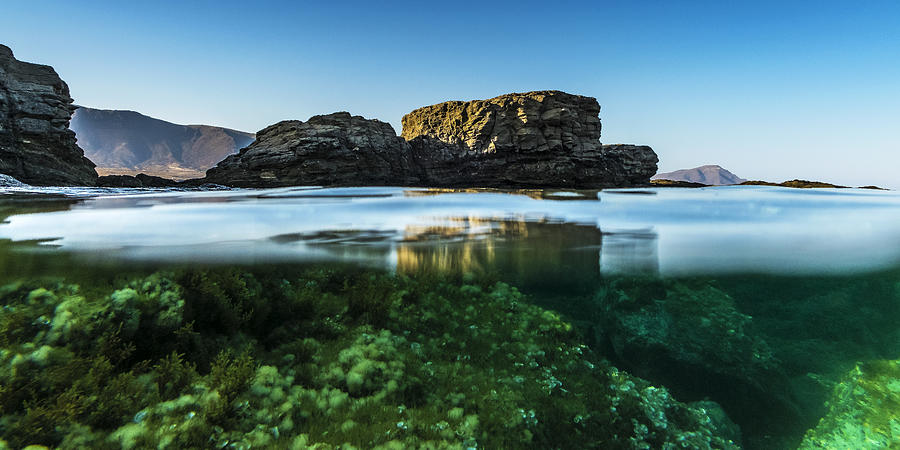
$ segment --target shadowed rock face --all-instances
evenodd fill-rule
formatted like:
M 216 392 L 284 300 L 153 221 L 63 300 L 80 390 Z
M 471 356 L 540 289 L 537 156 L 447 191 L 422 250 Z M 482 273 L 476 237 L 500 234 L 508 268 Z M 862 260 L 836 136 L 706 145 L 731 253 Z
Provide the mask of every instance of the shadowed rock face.
M 647 184 L 656 170 L 657 156 L 649 147 L 629 145 L 601 145 L 599 109 L 596 99 L 552 90 L 520 94 L 510 94 L 484 101 L 448 102 L 415 110 L 403 118 L 403 137 L 398 137 L 390 124 L 341 112 L 312 118 L 308 122 L 284 121 L 260 131 L 254 143 L 209 170 L 203 182 L 245 187 L 304 185 L 426 185 L 438 187 L 498 187 L 502 188 L 543 187 L 590 188 Z
M 0 172 L 32 185 L 95 185 L 98 176 L 91 161 L 85 157 L 82 149 L 77 146 L 75 135 L 68 127 L 74 109 L 67 85 L 59 77 L 53 67 L 17 61 L 8 47 L 0 45 Z
M 595 98 L 569 94 L 558 91 L 538 91 L 520 94 L 509 94 L 486 100 L 446 102 L 417 109 L 403 117 L 403 136 L 412 146 L 415 166 L 421 168 L 423 182 L 436 185 L 464 185 L 506 187 L 567 187 L 590 188 L 646 184 L 656 170 L 658 159 L 650 147 L 629 145 L 601 145 L 600 106 Z
M 283 121 L 259 131 L 254 142 L 235 155 L 230 156 L 208 171 L 204 182 L 243 187 L 287 186 L 292 185 L 400 185 L 414 183 L 408 160 L 408 144 L 398 136 L 390 124 L 376 120 L 370 120 L 344 112 L 315 116 L 306 121 Z

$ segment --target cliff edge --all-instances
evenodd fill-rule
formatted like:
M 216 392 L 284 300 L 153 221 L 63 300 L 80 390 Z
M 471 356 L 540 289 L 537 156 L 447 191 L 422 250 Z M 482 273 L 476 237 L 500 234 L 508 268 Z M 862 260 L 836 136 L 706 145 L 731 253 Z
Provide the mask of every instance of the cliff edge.
M 32 185 L 95 185 L 98 177 L 92 162 L 84 156 L 84 152 L 76 143 L 75 133 L 69 129 L 69 122 L 75 108 L 67 85 L 50 66 L 29 63 L 16 60 L 10 48 L 0 44 L 0 172 Z

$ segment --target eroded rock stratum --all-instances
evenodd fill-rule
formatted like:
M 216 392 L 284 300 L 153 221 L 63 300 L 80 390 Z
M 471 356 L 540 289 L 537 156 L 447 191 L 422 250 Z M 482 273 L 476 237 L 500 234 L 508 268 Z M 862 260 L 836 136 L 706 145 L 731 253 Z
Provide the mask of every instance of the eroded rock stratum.
M 0 44 L 0 172 L 32 185 L 95 185 L 98 176 L 94 168 L 95 164 L 85 157 L 83 151 L 76 143 L 75 133 L 68 128 L 74 107 L 67 85 L 50 66 L 29 63 L 16 60 L 8 47 Z

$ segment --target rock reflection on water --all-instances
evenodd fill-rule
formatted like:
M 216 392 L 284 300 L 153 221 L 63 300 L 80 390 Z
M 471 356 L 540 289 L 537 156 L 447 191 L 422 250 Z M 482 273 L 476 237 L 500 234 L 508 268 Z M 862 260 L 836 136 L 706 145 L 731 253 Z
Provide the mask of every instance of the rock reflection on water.
M 620 274 L 653 275 L 659 273 L 658 241 L 656 233 L 649 229 L 645 230 L 626 231 L 603 233 L 603 250 L 600 255 L 600 271 L 606 274 Z
M 559 222 L 547 219 L 531 220 L 521 219 L 487 219 L 475 217 L 448 218 L 445 226 L 407 227 L 404 240 L 396 248 L 396 268 L 398 272 L 412 274 L 423 273 L 458 274 L 496 274 L 525 288 L 570 289 L 575 286 L 595 283 L 600 277 L 600 257 L 603 238 L 601 231 L 595 226 Z

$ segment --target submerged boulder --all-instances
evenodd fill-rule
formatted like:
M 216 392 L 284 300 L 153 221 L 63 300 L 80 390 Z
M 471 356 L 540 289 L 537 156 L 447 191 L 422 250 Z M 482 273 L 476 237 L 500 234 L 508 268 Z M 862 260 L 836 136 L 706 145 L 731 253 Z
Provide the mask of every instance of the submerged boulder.
M 0 44 L 0 172 L 32 185 L 95 185 L 98 177 L 92 162 L 84 156 L 84 152 L 76 143 L 75 133 L 69 129 L 70 118 L 75 108 L 67 85 L 50 66 L 29 63 L 16 60 L 8 47 Z
M 828 413 L 822 418 L 817 427 L 808 431 L 799 449 L 852 448 L 900 448 L 900 360 L 877 360 L 858 364 L 834 389 L 832 398 L 828 402 Z
M 601 123 L 599 118 L 600 106 L 595 98 L 570 94 L 559 91 L 536 91 L 527 93 L 513 93 L 486 100 L 446 102 L 417 109 L 403 117 L 403 136 L 412 145 L 415 164 L 421 168 L 424 180 L 430 185 L 510 187 L 565 187 L 592 188 L 646 184 L 656 171 L 658 158 L 650 147 L 629 145 L 601 145 Z
M 740 312 L 731 296 L 714 286 L 701 283 L 639 279 L 619 279 L 601 288 L 596 297 L 599 313 L 595 331 L 598 347 L 606 349 L 612 360 L 636 375 L 666 385 L 678 397 L 687 400 L 709 398 L 719 403 L 742 428 L 746 445 L 754 448 L 793 447 L 808 424 L 793 395 L 788 377 L 766 341 L 755 331 L 752 317 Z
M 447 102 L 418 109 L 403 117 L 403 135 L 399 138 L 389 124 L 342 112 L 313 117 L 307 121 L 283 121 L 259 132 L 254 143 L 210 169 L 202 181 L 240 187 L 262 187 L 300 185 L 426 185 L 438 187 L 491 187 L 508 188 L 541 187 L 591 188 L 644 185 L 656 171 L 657 157 L 650 147 L 629 145 L 601 145 L 599 107 L 596 99 L 557 91 L 540 91 L 522 94 L 509 94 L 492 99 L 467 102 Z

